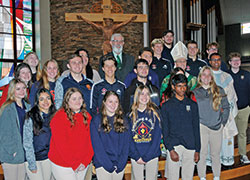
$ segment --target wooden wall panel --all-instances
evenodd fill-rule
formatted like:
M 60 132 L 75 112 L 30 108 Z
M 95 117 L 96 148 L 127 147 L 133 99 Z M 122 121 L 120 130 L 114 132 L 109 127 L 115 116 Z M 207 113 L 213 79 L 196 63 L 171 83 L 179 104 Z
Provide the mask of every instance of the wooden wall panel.
M 158 38 L 161 37 L 163 32 L 168 28 L 167 21 L 168 23 L 167 6 L 167 0 L 149 0 L 149 37 L 150 43 L 154 38 Z

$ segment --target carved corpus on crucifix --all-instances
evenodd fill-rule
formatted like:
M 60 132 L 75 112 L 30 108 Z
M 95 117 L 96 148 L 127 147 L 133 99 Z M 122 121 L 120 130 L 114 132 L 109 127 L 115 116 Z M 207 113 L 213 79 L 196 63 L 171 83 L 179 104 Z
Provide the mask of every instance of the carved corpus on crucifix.
M 133 21 L 134 22 L 147 22 L 147 15 L 145 14 L 123 14 L 123 10 L 120 5 L 113 1 L 109 0 L 105 0 L 97 2 L 93 5 L 91 9 L 91 13 L 66 13 L 65 16 L 65 20 L 68 21 L 83 21 L 89 24 L 97 31 L 102 33 L 104 41 L 102 46 L 103 52 L 103 54 L 105 54 L 112 51 L 111 50 L 110 41 L 112 34 L 119 30 L 122 27 Z M 93 22 L 103 22 L 103 25 L 95 23 Z M 121 22 L 119 23 L 112 24 L 115 22 Z

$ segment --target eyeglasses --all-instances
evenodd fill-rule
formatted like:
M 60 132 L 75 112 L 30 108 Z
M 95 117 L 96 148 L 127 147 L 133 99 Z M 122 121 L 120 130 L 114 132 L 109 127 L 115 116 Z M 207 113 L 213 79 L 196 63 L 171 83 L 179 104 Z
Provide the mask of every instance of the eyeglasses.
M 123 43 L 125 41 L 123 40 L 112 40 L 112 42 L 117 43 Z

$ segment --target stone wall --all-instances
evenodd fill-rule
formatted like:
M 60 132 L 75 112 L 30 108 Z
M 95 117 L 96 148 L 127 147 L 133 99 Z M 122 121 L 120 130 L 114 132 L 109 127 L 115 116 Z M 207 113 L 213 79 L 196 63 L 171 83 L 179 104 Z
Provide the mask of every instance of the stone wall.
M 99 2 L 96 0 L 50 0 L 51 22 L 51 36 L 52 58 L 57 60 L 60 62 L 66 60 L 69 54 L 74 52 L 77 48 L 84 48 L 88 50 L 91 58 L 90 62 L 91 62 L 95 69 L 98 65 L 98 60 L 101 55 L 102 57 L 102 48 L 103 39 L 102 35 L 97 33 L 91 26 L 84 22 L 65 22 L 65 13 L 89 13 L 91 8 L 94 3 Z M 125 38 L 124 52 L 129 53 L 137 57 L 139 49 L 143 47 L 143 23 L 131 23 L 121 29 L 119 32 L 122 33 Z M 125 14 L 132 13 L 136 14 L 137 13 L 142 14 L 142 0 L 116 0 L 115 2 L 121 5 Z

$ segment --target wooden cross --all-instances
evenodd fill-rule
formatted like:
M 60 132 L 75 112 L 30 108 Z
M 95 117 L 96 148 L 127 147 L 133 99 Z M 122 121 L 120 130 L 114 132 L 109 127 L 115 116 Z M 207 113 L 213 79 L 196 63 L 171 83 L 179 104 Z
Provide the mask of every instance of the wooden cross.
M 102 3 L 99 2 L 101 5 L 102 13 L 65 13 L 65 20 L 68 21 L 82 21 L 78 19 L 77 20 L 77 15 L 79 15 L 93 22 L 104 22 L 103 18 L 111 18 L 115 21 L 113 22 L 122 22 L 127 20 L 134 16 L 137 16 L 136 20 L 132 21 L 135 22 L 147 22 L 147 15 L 145 14 L 128 14 L 118 13 L 114 13 L 110 12 L 113 10 L 114 12 L 116 5 L 120 6 L 118 4 L 113 1 L 109 0 L 103 0 Z M 120 12 L 123 12 L 122 8 Z
M 113 33 L 114 33 L 120 28 L 124 26 L 133 21 L 134 22 L 147 22 L 147 15 L 143 14 L 123 14 L 123 10 L 120 5 L 113 1 L 109 0 L 104 0 L 98 2 L 94 4 L 91 10 L 92 13 L 66 13 L 65 16 L 65 20 L 68 21 L 84 21 L 91 25 L 96 30 L 103 33 L 103 37 L 104 41 L 102 46 L 103 54 L 106 54 L 111 51 L 110 39 Z M 99 25 L 93 22 L 103 22 L 103 26 Z M 113 22 L 121 22 L 121 23 L 114 25 Z M 111 20 L 112 18 L 112 24 L 110 24 L 110 18 Z M 109 22 L 108 24 L 106 24 L 108 20 Z

